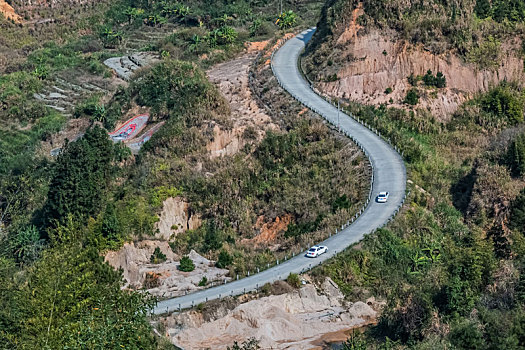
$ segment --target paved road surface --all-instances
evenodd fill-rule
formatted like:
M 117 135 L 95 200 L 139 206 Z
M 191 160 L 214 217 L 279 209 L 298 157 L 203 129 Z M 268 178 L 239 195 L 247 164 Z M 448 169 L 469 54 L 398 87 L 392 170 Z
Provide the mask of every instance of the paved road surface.
M 343 113 L 340 113 L 340 127 L 346 133 L 353 136 L 356 141 L 366 150 L 373 165 L 374 181 L 372 191 L 372 200 L 363 213 L 354 223 L 330 238 L 321 243 L 329 248 L 328 253 L 324 254 L 318 258 L 312 259 L 299 255 L 281 264 L 249 277 L 236 281 L 183 296 L 159 302 L 153 313 L 160 314 L 190 307 L 206 301 L 232 295 L 238 295 L 259 288 L 265 284 L 284 279 L 291 273 L 300 273 L 330 258 L 340 251 L 362 239 L 367 234 L 384 225 L 401 204 L 405 195 L 406 177 L 406 170 L 399 154 L 387 143 L 371 131 Z M 284 88 L 293 96 L 334 124 L 337 123 L 337 109 L 312 91 L 308 84 L 301 75 L 297 66 L 298 58 L 304 47 L 313 34 L 314 30 L 310 29 L 286 42 L 275 54 L 272 59 L 274 74 L 282 83 Z M 379 191 L 390 191 L 390 197 L 387 203 L 378 203 L 374 201 Z

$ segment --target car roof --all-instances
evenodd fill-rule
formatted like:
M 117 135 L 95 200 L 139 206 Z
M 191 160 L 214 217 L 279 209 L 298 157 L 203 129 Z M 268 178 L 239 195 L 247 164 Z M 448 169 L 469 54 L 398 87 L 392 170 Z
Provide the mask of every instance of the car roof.
M 379 195 L 385 195 L 385 196 L 389 193 L 387 192 L 379 192 Z

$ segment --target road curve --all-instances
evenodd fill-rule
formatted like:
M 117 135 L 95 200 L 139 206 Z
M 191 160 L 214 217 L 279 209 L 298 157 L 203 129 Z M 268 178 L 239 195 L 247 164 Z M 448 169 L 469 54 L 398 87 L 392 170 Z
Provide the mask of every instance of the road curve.
M 386 142 L 367 128 L 360 124 L 344 113 L 340 112 L 340 127 L 342 131 L 351 136 L 360 144 L 367 153 L 372 164 L 374 178 L 372 192 L 372 199 L 376 197 L 379 191 L 390 191 L 390 197 L 387 203 L 380 204 L 372 200 L 358 219 L 337 234 L 321 243 L 329 248 L 328 252 L 315 259 L 307 258 L 302 254 L 264 271 L 243 279 L 176 298 L 160 301 L 153 311 L 154 314 L 163 314 L 190 307 L 211 300 L 233 295 L 240 295 L 261 287 L 266 283 L 272 283 L 278 280 L 286 279 L 290 273 L 301 273 L 318 264 L 329 259 L 339 252 L 362 239 L 365 235 L 383 226 L 402 204 L 405 195 L 406 183 L 406 170 L 401 156 Z M 289 40 L 274 54 L 272 61 L 274 73 L 284 88 L 293 96 L 315 111 L 333 124 L 337 123 L 338 113 L 337 109 L 315 93 L 301 75 L 297 65 L 299 56 L 315 30 L 310 29 Z

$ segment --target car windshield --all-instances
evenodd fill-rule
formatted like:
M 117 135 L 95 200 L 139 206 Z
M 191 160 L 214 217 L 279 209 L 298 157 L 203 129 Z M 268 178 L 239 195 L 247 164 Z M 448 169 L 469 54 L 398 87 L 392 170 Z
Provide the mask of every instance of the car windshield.
M 386 197 L 386 194 L 379 194 L 379 197 Z
M 316 248 L 312 248 L 308 251 L 313 252 L 317 251 L 316 250 Z

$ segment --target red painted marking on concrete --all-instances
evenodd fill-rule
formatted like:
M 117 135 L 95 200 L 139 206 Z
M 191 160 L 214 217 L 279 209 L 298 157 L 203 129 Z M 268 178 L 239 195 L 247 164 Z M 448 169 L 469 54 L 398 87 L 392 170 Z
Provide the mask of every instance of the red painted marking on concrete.
M 109 133 L 109 136 L 115 141 L 124 141 L 131 140 L 141 132 L 145 126 L 149 118 L 149 114 L 142 114 L 144 115 L 139 115 L 132 118 L 127 121 L 119 127 L 114 131 Z

